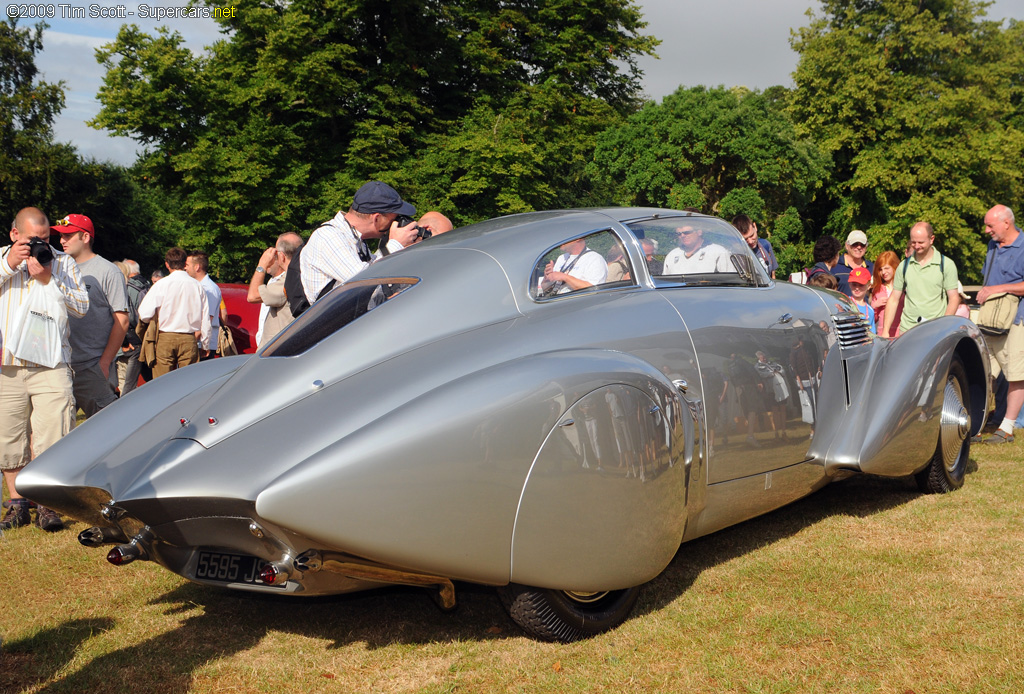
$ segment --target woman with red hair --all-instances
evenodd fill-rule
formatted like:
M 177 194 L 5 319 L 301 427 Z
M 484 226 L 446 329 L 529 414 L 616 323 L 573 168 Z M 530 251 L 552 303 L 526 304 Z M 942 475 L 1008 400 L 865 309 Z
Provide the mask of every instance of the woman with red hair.
M 870 303 L 875 312 L 876 322 L 876 334 L 882 335 L 882 330 L 886 303 L 893 290 L 893 280 L 900 263 L 899 257 L 893 251 L 884 251 L 875 259 L 872 286 L 870 296 Z M 901 302 L 892 323 L 891 334 L 885 337 L 895 337 L 896 331 L 903 308 Z

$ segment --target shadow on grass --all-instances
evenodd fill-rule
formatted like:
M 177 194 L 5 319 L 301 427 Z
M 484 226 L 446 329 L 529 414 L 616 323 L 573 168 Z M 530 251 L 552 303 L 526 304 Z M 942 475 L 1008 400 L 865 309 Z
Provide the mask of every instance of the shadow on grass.
M 189 691 L 195 673 L 205 665 L 257 646 L 263 640 L 285 634 L 326 641 L 332 649 L 358 643 L 371 649 L 400 644 L 494 640 L 522 635 L 505 613 L 493 588 L 457 583 L 458 608 L 443 614 L 423 589 L 396 587 L 338 596 L 307 598 L 238 593 L 185 583 L 150 603 L 167 606 L 167 614 L 190 613 L 200 608 L 200 614 L 189 616 L 176 628 L 135 645 L 98 657 L 76 672 L 40 690 L 46 692 L 77 692 L 93 690 L 123 690 L 176 693 Z M 686 591 L 704 570 L 783 539 L 826 518 L 837 515 L 866 517 L 906 503 L 919 496 L 913 480 L 859 477 L 828 486 L 813 495 L 760 517 L 683 545 L 664 573 L 648 584 L 634 617 L 660 609 Z M 44 682 L 69 660 L 70 652 L 54 658 L 34 682 Z M 30 651 L 47 640 L 45 634 L 12 646 L 16 651 Z M 72 622 L 57 629 L 76 628 L 85 630 L 88 622 Z M 111 620 L 97 620 L 105 629 Z
M 73 658 L 80 646 L 96 632 L 106 631 L 114 627 L 116 620 L 109 618 L 94 618 L 69 621 L 55 628 L 42 631 L 29 638 L 4 643 L 0 656 L 0 692 L 13 692 L 20 691 L 53 679 Z

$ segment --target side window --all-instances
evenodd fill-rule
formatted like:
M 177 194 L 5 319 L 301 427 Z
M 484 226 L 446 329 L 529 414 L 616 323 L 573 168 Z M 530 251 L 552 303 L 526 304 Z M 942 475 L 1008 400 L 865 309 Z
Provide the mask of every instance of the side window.
M 635 284 L 633 268 L 619 238 L 610 231 L 606 230 L 576 238 L 550 250 L 541 257 L 534 268 L 531 283 L 531 296 L 537 300 L 582 291 L 592 291 L 597 288 L 631 286 Z
M 649 254 L 648 266 L 654 277 L 694 284 L 735 286 L 762 286 L 768 282 L 767 276 L 736 229 L 721 220 L 710 217 L 687 217 L 662 218 L 633 222 L 629 226 L 642 240 L 646 252 L 650 247 L 656 250 Z

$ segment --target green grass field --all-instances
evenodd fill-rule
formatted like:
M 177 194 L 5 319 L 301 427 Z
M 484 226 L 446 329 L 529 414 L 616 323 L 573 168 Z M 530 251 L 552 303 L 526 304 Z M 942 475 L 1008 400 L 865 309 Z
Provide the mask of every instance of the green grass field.
M 29 527 L 9 532 L 0 543 L 0 563 L 6 576 L 0 612 L 0 692 L 449 692 L 882 692 L 888 694 L 1024 691 L 1024 473 L 1024 442 L 1002 447 L 973 447 L 973 468 L 962 491 L 942 496 L 919 496 L 911 480 L 851 479 L 768 515 L 683 546 L 665 572 L 645 588 L 634 616 L 618 629 L 588 641 L 565 645 L 535 642 L 523 636 L 505 614 L 493 590 L 457 584 L 460 605 L 453 613 L 441 613 L 424 591 L 395 589 L 328 598 L 282 599 L 233 593 L 192 585 L 154 565 L 141 562 L 117 569 L 104 561 L 105 551 L 84 549 L 75 542 L 81 523 L 53 535 Z

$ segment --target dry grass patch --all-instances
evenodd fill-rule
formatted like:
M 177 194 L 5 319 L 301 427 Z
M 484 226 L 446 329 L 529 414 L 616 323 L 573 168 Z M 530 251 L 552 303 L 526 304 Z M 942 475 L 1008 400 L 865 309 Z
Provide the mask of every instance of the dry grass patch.
M 1014 692 L 1024 690 L 1024 563 L 1019 557 L 1024 535 L 1023 443 L 974 450 L 976 465 L 963 491 L 943 496 L 920 496 L 908 480 L 851 479 L 764 517 L 684 545 L 664 573 L 645 587 L 634 616 L 618 629 L 588 641 L 566 645 L 539 643 L 527 638 L 510 622 L 491 589 L 458 585 L 459 609 L 443 614 L 423 592 L 399 588 L 332 598 L 292 599 L 230 593 L 192 585 L 155 566 L 140 562 L 118 570 L 74 541 L 80 525 L 50 536 L 32 528 L 13 531 L 0 543 L 0 559 L 8 577 L 0 619 L 0 692 L 265 692 L 270 690 L 344 692 L 800 692 Z

